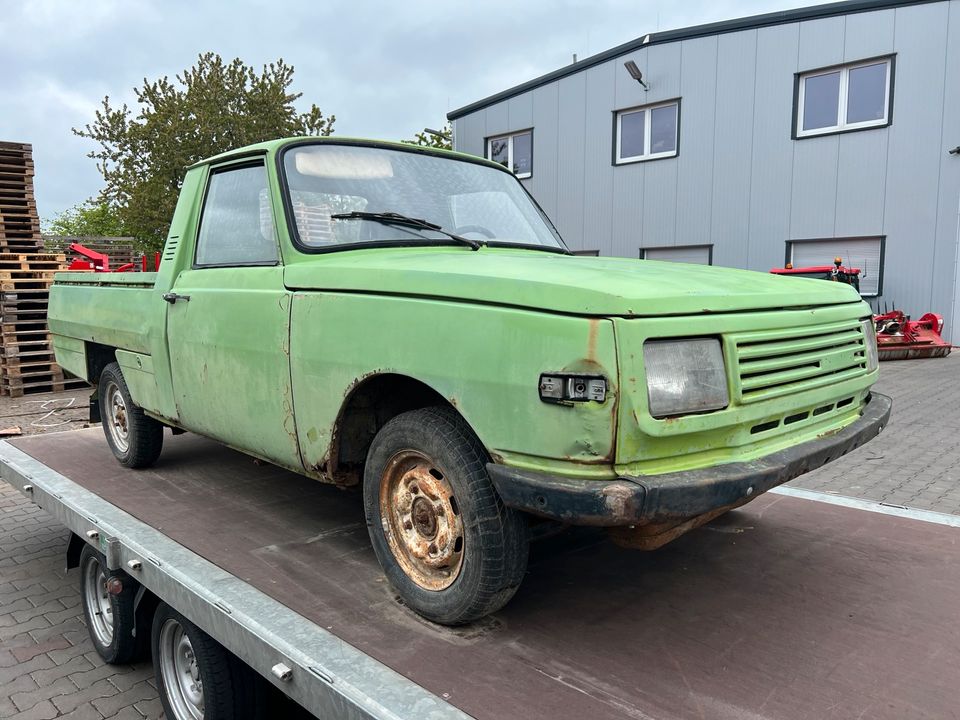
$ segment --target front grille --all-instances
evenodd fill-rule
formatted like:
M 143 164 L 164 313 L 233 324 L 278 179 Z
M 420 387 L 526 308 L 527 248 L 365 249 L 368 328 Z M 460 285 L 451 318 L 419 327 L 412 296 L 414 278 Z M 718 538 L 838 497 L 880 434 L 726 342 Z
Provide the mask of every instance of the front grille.
M 845 321 L 830 324 L 732 334 L 735 350 L 735 360 L 739 381 L 739 400 L 743 403 L 752 403 L 821 387 L 853 378 L 867 373 L 863 331 L 858 321 Z

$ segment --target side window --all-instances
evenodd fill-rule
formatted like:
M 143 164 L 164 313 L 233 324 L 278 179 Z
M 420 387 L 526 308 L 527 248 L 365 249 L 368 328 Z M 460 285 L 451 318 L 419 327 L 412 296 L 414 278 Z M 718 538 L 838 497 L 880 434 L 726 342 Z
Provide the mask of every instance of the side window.
M 196 265 L 274 264 L 279 260 L 277 243 L 270 202 L 265 165 L 259 164 L 215 171 L 211 174 L 201 218 L 197 242 Z

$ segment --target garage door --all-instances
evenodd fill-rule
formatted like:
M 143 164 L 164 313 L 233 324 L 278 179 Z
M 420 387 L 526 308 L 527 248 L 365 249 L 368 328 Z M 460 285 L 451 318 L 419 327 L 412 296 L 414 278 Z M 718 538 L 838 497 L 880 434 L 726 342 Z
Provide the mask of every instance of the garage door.
M 861 270 L 860 283 L 861 294 L 865 296 L 878 296 L 881 287 L 882 259 L 882 243 L 880 237 L 867 237 L 865 238 L 843 238 L 794 241 L 789 242 L 790 260 L 794 267 L 820 266 L 832 264 L 835 257 L 841 257 L 845 266 L 852 266 Z
M 711 265 L 711 245 L 699 245 L 697 246 L 677 246 L 642 248 L 639 255 L 642 259 L 662 261 L 680 262 Z

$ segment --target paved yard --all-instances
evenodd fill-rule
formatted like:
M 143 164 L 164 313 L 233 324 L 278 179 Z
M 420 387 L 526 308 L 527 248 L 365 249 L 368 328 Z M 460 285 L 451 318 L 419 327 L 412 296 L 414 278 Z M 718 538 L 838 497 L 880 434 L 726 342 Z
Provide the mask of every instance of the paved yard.
M 793 486 L 865 499 L 890 504 L 960 515 L 960 351 L 956 351 L 944 359 L 883 362 L 877 390 L 892 397 L 894 406 L 889 427 L 876 439 L 837 462 L 792 481 Z
M 0 483 L 0 718 L 41 720 L 60 717 L 80 720 L 160 718 L 162 713 L 153 682 L 151 665 L 115 667 L 105 666 L 91 646 L 83 620 L 76 571 L 64 572 L 64 552 L 67 535 L 63 527 L 4 483 Z
M 77 587 L 76 571 L 63 572 L 66 530 L 4 483 L 0 483 L 0 718 L 35 719 L 55 718 L 140 720 L 162 716 L 149 664 L 115 668 L 103 665 L 87 639 Z M 879 390 L 894 397 L 895 407 L 891 424 L 881 437 L 837 463 L 794 481 L 794 486 L 911 507 L 960 515 L 960 355 L 959 351 L 947 359 L 884 363 Z M 0 398 L 1 429 L 18 424 L 25 433 L 81 427 L 85 418 L 85 391 L 16 399 Z

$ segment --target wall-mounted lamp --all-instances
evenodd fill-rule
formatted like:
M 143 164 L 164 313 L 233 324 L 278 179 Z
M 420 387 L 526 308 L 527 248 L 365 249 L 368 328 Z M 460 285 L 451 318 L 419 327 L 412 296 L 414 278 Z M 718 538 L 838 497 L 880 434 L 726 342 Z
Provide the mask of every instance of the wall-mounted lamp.
M 642 73 L 636 64 L 632 59 L 624 63 L 624 66 L 631 77 L 643 86 L 644 90 L 648 92 L 649 87 L 643 79 Z
M 948 151 L 950 155 L 960 155 L 960 146 L 958 146 Z

